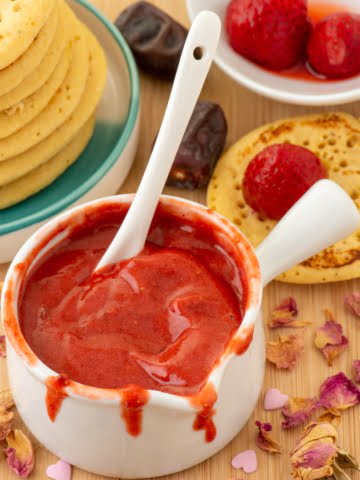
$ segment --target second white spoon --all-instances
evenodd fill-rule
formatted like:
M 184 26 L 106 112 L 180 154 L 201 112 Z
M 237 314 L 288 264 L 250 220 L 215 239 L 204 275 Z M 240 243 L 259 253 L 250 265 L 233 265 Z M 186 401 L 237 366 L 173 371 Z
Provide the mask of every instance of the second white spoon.
M 167 107 L 159 133 L 145 172 L 133 202 L 124 220 L 112 242 L 97 266 L 96 271 L 104 267 L 135 256 L 143 249 L 158 202 L 177 152 L 201 91 L 214 57 L 221 33 L 221 23 L 219 17 L 212 12 L 203 11 L 195 19 L 189 32 L 182 54 Z

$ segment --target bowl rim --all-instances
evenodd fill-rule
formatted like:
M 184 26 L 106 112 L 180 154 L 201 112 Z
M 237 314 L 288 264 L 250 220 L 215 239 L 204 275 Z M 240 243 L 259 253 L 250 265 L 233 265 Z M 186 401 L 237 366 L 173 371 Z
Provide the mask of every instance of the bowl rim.
M 47 377 L 60 375 L 40 360 L 30 347 L 24 337 L 19 324 L 17 299 L 21 292 L 21 288 L 32 265 L 37 263 L 45 246 L 50 244 L 50 249 L 67 236 L 69 220 L 77 216 L 80 223 L 84 218 L 84 212 L 100 208 L 105 205 L 113 205 L 132 202 L 135 194 L 122 194 L 94 200 L 74 207 L 51 219 L 29 238 L 21 248 L 12 262 L 7 272 L 1 295 L 2 322 L 7 341 L 11 347 L 11 354 L 21 361 L 28 371 L 36 380 L 45 385 Z M 184 209 L 211 220 L 211 224 L 218 227 L 222 234 L 226 235 L 238 251 L 243 260 L 243 267 L 246 273 L 247 287 L 247 299 L 245 311 L 241 324 L 230 340 L 229 344 L 210 374 L 203 388 L 210 383 L 219 391 L 225 371 L 233 358 L 243 355 L 251 345 L 256 322 L 261 305 L 263 288 L 259 261 L 254 250 L 249 241 L 241 231 L 227 219 L 218 213 L 197 202 L 174 196 L 162 195 L 160 201 L 170 209 L 179 210 Z M 85 385 L 71 380 L 66 390 L 68 397 L 86 402 L 96 401 L 101 404 L 118 406 L 124 388 L 107 389 Z M 150 397 L 147 405 L 152 405 L 189 412 L 195 410 L 191 400 L 199 397 L 203 390 L 194 395 L 184 396 L 153 390 L 148 390 Z
M 90 190 L 97 185 L 102 178 L 106 175 L 119 158 L 125 149 L 134 130 L 137 122 L 140 108 L 140 84 L 139 75 L 136 63 L 132 53 L 124 37 L 111 21 L 104 16 L 100 11 L 86 0 L 74 0 L 80 5 L 86 9 L 100 21 L 105 26 L 112 36 L 123 54 L 128 70 L 130 81 L 130 98 L 129 107 L 126 119 L 124 123 L 124 127 L 112 151 L 105 159 L 96 171 L 84 182 L 71 192 L 64 197 L 59 198 L 56 202 L 51 205 L 45 206 L 37 212 L 20 219 L 13 221 L 7 222 L 5 226 L 0 224 L 0 236 L 9 234 L 49 219 L 78 201 Z
M 326 94 L 307 94 L 285 91 L 275 88 L 265 84 L 261 84 L 253 80 L 239 71 L 235 71 L 223 58 L 217 55 L 214 60 L 218 67 L 222 69 L 225 74 L 234 80 L 250 90 L 265 97 L 282 102 L 296 105 L 313 106 L 324 106 L 333 105 L 355 101 L 360 98 L 360 88 L 354 89 L 348 89 L 338 93 Z M 295 82 L 301 83 L 301 80 L 293 80 Z M 252 64 L 257 68 L 260 69 L 256 64 Z M 271 75 L 276 75 L 266 72 Z
M 273 86 L 253 80 L 250 76 L 243 74 L 240 69 L 236 69 L 232 66 L 217 51 L 214 61 L 217 65 L 227 76 L 248 89 L 267 98 L 278 101 L 296 105 L 311 106 L 326 106 L 352 102 L 360 99 L 360 87 L 355 88 L 349 87 L 343 91 L 336 93 L 322 93 L 318 94 L 296 93 L 296 84 L 305 83 L 302 80 L 290 79 L 294 84 L 294 91 L 285 91 Z M 194 8 L 194 0 L 186 0 L 186 9 L 190 20 L 193 21 L 196 15 Z M 272 74 L 271 72 L 264 70 L 256 64 L 239 55 L 243 61 L 248 63 L 261 72 L 276 78 L 277 74 Z M 340 79 L 333 82 L 342 83 L 350 79 Z M 360 78 L 360 74 L 352 78 Z M 225 37 L 221 36 L 220 42 Z

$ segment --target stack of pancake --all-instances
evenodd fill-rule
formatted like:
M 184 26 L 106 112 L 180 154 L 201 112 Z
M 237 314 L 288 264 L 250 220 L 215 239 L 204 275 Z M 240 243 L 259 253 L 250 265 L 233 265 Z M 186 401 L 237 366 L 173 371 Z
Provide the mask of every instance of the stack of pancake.
M 106 59 L 101 47 L 92 33 L 76 17 L 64 0 L 2 0 L 0 31 L 0 210 L 13 205 L 36 193 L 50 184 L 74 162 L 85 148 L 93 133 L 95 125 L 95 110 L 101 98 L 106 80 Z

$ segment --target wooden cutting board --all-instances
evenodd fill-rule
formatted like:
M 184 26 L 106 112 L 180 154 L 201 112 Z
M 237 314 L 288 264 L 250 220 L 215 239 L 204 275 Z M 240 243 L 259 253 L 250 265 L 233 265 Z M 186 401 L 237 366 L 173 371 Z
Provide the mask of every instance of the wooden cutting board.
M 335 284 L 314 286 L 296 286 L 277 283 L 270 284 L 265 291 L 263 307 L 264 319 L 268 318 L 270 311 L 284 298 L 290 295 L 294 296 L 299 304 L 301 318 L 314 323 L 306 332 L 306 353 L 292 373 L 277 371 L 271 365 L 267 366 L 264 388 L 275 387 L 290 395 L 307 397 L 316 395 L 320 384 L 327 376 L 343 371 L 350 376 L 352 359 L 360 359 L 360 321 L 345 311 L 343 303 L 344 295 L 360 288 L 360 280 Z M 290 475 L 289 453 L 302 429 L 290 432 L 280 431 L 281 416 L 279 412 L 268 413 L 262 409 L 262 399 L 247 425 L 234 441 L 213 458 L 192 469 L 164 479 L 181 480 L 227 480 L 231 478 L 259 480 L 287 480 Z M 250 130 L 263 124 L 277 119 L 319 111 L 324 109 L 292 106 L 265 99 L 243 88 L 230 79 L 214 65 L 202 93 L 202 98 L 218 102 L 224 109 L 229 125 L 228 145 Z M 141 140 L 134 165 L 121 193 L 135 192 L 147 161 L 153 140 L 160 124 L 167 101 L 171 84 L 142 74 L 141 81 L 142 109 Z M 320 353 L 313 347 L 314 327 L 324 321 L 323 308 L 330 308 L 341 323 L 350 341 L 350 349 L 335 361 L 334 367 L 329 368 Z M 344 413 L 340 432 L 340 443 L 360 461 L 360 406 Z M 259 420 L 273 422 L 274 434 L 284 447 L 285 453 L 281 455 L 270 455 L 256 449 L 254 421 Z M 255 474 L 246 475 L 231 468 L 231 459 L 237 452 L 254 447 L 258 452 L 259 468 Z M 36 466 L 31 478 L 38 480 L 47 478 L 45 472 L 47 466 L 58 460 L 35 441 L 36 449 Z M 189 25 L 184 0 L 151 0 L 185 25 Z M 128 0 L 92 0 L 93 4 L 112 20 L 128 5 L 135 2 Z M 201 202 L 205 201 L 205 191 L 191 193 L 168 188 L 168 192 Z M 4 460 L 0 455 L 0 480 L 9 480 L 17 478 L 9 470 Z M 95 480 L 103 478 L 74 469 L 73 480 Z M 5 361 L 0 359 L 0 389 L 5 388 L 7 384 Z M 360 116 L 360 103 L 335 108 Z M 0 265 L 0 280 L 4 275 L 7 268 Z M 267 332 L 268 338 L 275 338 L 278 332 Z M 352 480 L 360 480 L 360 474 L 353 473 Z M 17 426 L 23 428 L 21 421 L 17 419 Z

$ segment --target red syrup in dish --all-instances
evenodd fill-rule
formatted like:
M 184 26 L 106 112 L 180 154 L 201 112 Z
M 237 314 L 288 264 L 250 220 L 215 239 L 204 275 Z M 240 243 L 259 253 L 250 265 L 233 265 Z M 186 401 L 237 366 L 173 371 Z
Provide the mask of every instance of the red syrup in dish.
M 315 82 L 332 82 L 342 80 L 338 78 L 328 78 L 315 72 L 307 62 L 303 61 L 288 70 L 280 71 L 265 69 L 273 74 L 291 79 Z M 320 4 L 311 2 L 309 4 L 309 16 L 313 24 L 315 24 L 327 16 L 337 13 L 349 13 L 349 9 L 344 8 L 344 6 L 324 3 Z
M 224 353 L 232 351 L 241 352 L 247 347 L 232 346 L 232 338 L 241 324 L 247 300 L 247 287 L 244 281 L 245 276 L 235 249 L 204 220 L 175 217 L 163 207 L 158 208 L 144 250 L 135 258 L 106 268 L 92 276 L 94 268 L 110 243 L 126 213 L 126 207 L 110 207 L 91 213 L 81 227 L 76 227 L 68 238 L 45 255 L 31 271 L 23 286 L 19 304 L 19 315 L 21 330 L 30 347 L 45 364 L 62 375 L 48 378 L 47 406 L 50 418 L 54 420 L 66 396 L 65 388 L 74 382 L 99 388 L 119 390 L 121 414 L 129 434 L 135 437 L 141 433 L 143 407 L 149 402 L 149 389 L 188 397 L 198 414 L 192 428 L 205 431 L 206 441 L 212 441 L 217 434 L 213 420 L 216 391 L 208 381 L 208 377 Z M 252 339 L 250 334 L 244 343 L 248 344 Z

